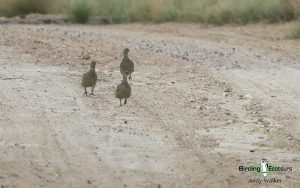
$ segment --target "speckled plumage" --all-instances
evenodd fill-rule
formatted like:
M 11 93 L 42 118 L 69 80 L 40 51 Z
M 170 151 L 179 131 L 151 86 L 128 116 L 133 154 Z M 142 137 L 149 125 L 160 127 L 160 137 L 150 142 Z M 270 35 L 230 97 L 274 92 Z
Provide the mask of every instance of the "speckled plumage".
M 123 80 L 117 87 L 115 93 L 116 99 L 117 97 L 120 101 L 120 106 L 122 106 L 122 104 L 121 100 L 125 98 L 124 105 L 127 103 L 127 99 L 131 96 L 131 88 L 127 81 L 127 75 L 123 74 Z
M 87 95 L 87 91 L 86 88 L 91 87 L 91 95 L 95 95 L 94 94 L 93 92 L 97 81 L 97 75 L 95 69 L 95 64 L 96 64 L 95 62 L 91 62 L 90 69 L 88 72 L 83 74 L 82 78 L 82 82 L 81 84 L 83 88 L 84 86 L 85 90 L 84 95 L 88 96 Z
M 135 72 L 134 71 L 134 64 L 130 58 L 128 56 L 129 50 L 128 48 L 124 49 L 123 54 L 124 56 L 122 61 L 120 65 L 120 71 L 123 76 L 125 74 L 126 76 L 129 75 L 129 80 L 131 80 L 131 73 Z

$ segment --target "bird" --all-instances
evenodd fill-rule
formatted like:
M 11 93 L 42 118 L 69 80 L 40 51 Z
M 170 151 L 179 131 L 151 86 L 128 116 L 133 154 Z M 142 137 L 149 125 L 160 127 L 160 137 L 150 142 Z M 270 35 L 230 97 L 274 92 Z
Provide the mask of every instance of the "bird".
M 124 56 L 120 65 L 120 71 L 123 76 L 125 74 L 127 77 L 129 74 L 129 80 L 131 80 L 131 75 L 134 71 L 134 64 L 132 60 L 128 58 L 129 49 L 127 48 L 126 47 L 123 51 L 123 56 Z
M 83 74 L 82 78 L 82 82 L 81 84 L 83 88 L 84 86 L 85 91 L 83 95 L 86 95 L 86 97 L 88 92 L 87 92 L 86 88 L 91 87 L 91 95 L 94 95 L 94 89 L 96 85 L 97 79 L 97 75 L 95 69 L 96 62 L 94 61 L 92 61 L 90 65 L 90 70 L 87 72 Z
M 131 88 L 127 81 L 127 75 L 125 74 L 123 74 L 123 79 L 121 83 L 117 86 L 115 93 L 115 97 L 119 99 L 120 101 L 120 106 L 122 106 L 122 101 L 120 100 L 125 99 L 124 102 L 124 106 L 127 102 L 127 100 L 131 95 Z

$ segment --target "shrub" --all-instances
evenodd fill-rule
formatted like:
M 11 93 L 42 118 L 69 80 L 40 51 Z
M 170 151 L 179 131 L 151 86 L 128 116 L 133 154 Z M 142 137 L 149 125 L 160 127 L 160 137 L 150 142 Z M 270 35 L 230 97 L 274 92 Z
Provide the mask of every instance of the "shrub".
M 90 3 L 90 1 L 86 0 L 72 0 L 74 1 L 70 1 L 69 8 L 69 12 L 72 20 L 77 23 L 86 23 L 90 18 L 92 14 L 92 7 Z

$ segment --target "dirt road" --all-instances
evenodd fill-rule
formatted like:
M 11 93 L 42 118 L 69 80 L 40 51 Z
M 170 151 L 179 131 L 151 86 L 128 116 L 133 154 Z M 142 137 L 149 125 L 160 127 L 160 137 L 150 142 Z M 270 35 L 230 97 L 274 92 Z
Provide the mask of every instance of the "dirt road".
M 0 107 L 0 188 L 23 187 L 192 187 L 300 187 L 300 63 L 300 41 L 284 39 L 284 26 L 268 25 L 251 25 L 240 27 L 211 27 L 189 24 L 141 25 L 137 24 L 106 26 L 52 25 L 0 24 Z M 129 55 L 135 63 L 136 70 L 131 81 L 132 95 L 126 106 L 120 107 L 118 100 L 114 96 L 114 88 L 121 80 L 119 65 L 122 58 L 121 52 L 126 46 L 131 50 Z M 249 179 L 256 179 L 260 177 L 249 172 L 239 172 L 238 167 L 242 165 L 248 166 L 259 163 L 263 157 L 277 166 L 292 166 L 294 171 L 275 173 L 272 177 L 280 179 L 282 183 L 249 183 Z M 97 61 L 98 82 L 95 91 L 96 96 L 84 97 L 80 82 L 82 73 L 87 71 L 91 60 Z M 81 58 L 87 54 L 91 56 L 90 61 Z

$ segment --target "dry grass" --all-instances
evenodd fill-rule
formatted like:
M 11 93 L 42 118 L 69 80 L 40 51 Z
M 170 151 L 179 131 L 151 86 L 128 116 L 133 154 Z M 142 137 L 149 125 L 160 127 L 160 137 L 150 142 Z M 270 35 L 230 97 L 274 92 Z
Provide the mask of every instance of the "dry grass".
M 45 0 L 9 0 L 11 1 L 5 0 L 1 0 L 0 3 L 1 3 L 0 10 L 0 15 L 8 16 L 9 17 L 13 16 L 18 15 L 22 16 L 31 13 L 46 13 L 46 8 L 48 5 L 49 1 Z
M 160 22 L 171 21 L 201 22 L 213 24 L 240 23 L 247 23 L 263 21 L 274 22 L 292 20 L 300 16 L 300 0 L 222 0 L 113 0 L 109 1 L 105 0 L 94 0 L 97 4 L 96 10 L 98 14 L 114 22 L 125 22 L 148 21 Z
M 61 5 L 60 0 L 0 0 L 0 16 L 12 17 L 13 16 L 23 16 L 27 14 L 34 13 L 40 13 L 57 12 L 61 12 L 63 8 L 57 8 L 62 6 Z
M 129 22 L 160 22 L 173 21 L 196 22 L 200 22 L 212 24 L 219 24 L 236 23 L 241 24 L 264 21 L 271 22 L 288 21 L 296 19 L 300 17 L 300 0 L 60 0 L 0 0 L 0 14 L 8 16 L 21 15 L 33 12 L 43 13 L 52 12 L 68 13 L 76 22 L 85 22 L 93 14 L 98 15 L 114 23 Z

